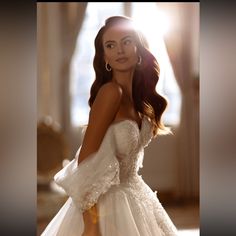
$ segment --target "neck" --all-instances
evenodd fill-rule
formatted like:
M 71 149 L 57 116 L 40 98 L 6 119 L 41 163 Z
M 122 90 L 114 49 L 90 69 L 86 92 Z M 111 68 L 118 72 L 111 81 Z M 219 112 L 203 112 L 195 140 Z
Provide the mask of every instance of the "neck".
M 125 92 L 129 97 L 131 101 L 133 100 L 132 97 L 132 84 L 134 71 L 129 71 L 123 72 L 117 71 L 113 71 L 113 76 L 112 81 L 113 81 L 119 84 L 125 91 Z

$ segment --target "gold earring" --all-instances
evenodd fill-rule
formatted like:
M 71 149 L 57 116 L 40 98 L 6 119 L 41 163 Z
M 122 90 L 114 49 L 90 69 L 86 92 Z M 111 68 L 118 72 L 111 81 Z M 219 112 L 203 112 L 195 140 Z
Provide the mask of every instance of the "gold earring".
M 142 57 L 140 56 L 138 56 L 138 60 L 137 64 L 140 65 L 141 65 L 142 61 Z
M 107 71 L 111 71 L 112 70 L 111 66 L 108 64 L 108 62 L 106 62 L 105 67 Z M 109 67 L 108 67 L 109 66 Z

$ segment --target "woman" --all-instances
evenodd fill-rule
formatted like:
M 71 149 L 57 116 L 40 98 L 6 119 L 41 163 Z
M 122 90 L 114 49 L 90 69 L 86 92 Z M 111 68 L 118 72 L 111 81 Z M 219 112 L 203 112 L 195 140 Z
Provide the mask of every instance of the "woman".
M 63 188 L 70 197 L 41 235 L 86 236 L 164 236 L 177 235 L 177 230 L 159 201 L 156 195 L 143 180 L 142 176 L 138 175 L 138 170 L 142 165 L 144 147 L 148 145 L 152 138 L 161 132 L 168 133 L 168 129 L 161 122 L 162 115 L 167 105 L 167 101 L 154 90 L 159 78 L 159 67 L 155 58 L 148 49 L 146 41 L 142 34 L 135 29 L 130 18 L 119 16 L 115 16 L 107 19 L 104 26 L 99 31 L 95 40 L 95 49 L 94 66 L 96 78 L 91 88 L 91 95 L 89 101 L 90 109 L 89 120 L 82 144 L 73 160 L 54 176 L 55 182 Z

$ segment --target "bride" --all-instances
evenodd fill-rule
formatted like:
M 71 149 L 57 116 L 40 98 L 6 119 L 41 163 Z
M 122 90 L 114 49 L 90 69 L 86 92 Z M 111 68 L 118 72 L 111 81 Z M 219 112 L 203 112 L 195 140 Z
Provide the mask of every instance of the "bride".
M 167 100 L 156 92 L 155 88 L 159 78 L 159 65 L 155 58 L 148 49 L 147 43 L 142 34 L 135 29 L 131 19 L 123 16 L 114 16 L 107 19 L 104 26 L 100 29 L 95 39 L 95 49 L 94 66 L 96 78 L 91 88 L 91 95 L 89 100 L 90 110 L 88 125 L 81 145 L 76 154 L 74 159 L 54 176 L 55 182 L 65 190 L 69 198 L 45 229 L 41 236 L 177 236 L 177 230 L 158 199 L 156 195 L 137 172 L 142 165 L 145 147 L 159 134 L 171 132 L 161 123 L 161 117 L 167 106 Z

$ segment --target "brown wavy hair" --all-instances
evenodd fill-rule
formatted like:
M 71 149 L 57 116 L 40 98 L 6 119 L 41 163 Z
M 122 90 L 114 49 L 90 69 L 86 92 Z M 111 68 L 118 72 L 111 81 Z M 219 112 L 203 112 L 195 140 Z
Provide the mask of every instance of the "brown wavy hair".
M 150 52 L 147 41 L 143 34 L 139 31 L 134 28 L 133 29 L 136 40 L 137 47 L 139 55 L 142 57 L 142 61 L 141 65 L 137 66 L 133 76 L 132 93 L 135 108 L 137 112 L 147 116 L 150 118 L 153 125 L 153 135 L 171 133 L 171 131 L 162 123 L 161 119 L 162 115 L 166 108 L 168 104 L 167 99 L 162 96 L 156 92 L 156 85 L 159 79 L 160 69 L 159 64 L 153 54 Z M 90 92 L 90 97 L 88 102 L 90 107 L 91 107 L 101 86 L 108 82 L 112 80 L 112 71 L 107 71 L 105 68 L 104 52 L 102 40 L 103 35 L 106 30 L 112 26 L 122 24 L 126 24 L 133 25 L 132 19 L 127 17 L 121 16 L 114 16 L 109 18 L 105 21 L 105 25 L 101 27 L 95 39 L 95 54 L 93 62 L 93 66 L 95 71 L 95 80 L 92 85 Z

